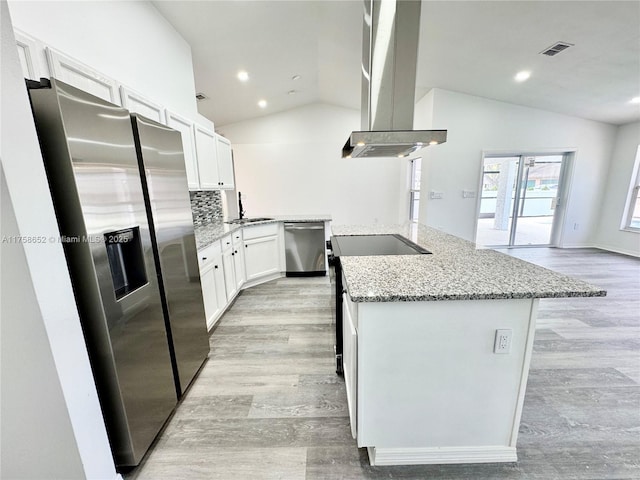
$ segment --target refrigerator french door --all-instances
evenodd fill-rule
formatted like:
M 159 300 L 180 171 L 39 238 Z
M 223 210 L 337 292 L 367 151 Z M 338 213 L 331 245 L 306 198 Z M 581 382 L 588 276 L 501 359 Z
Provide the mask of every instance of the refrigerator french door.
M 176 389 L 161 294 L 161 282 L 154 258 L 151 229 L 146 210 L 131 119 L 128 111 L 53 78 L 38 85 L 30 84 L 29 94 L 60 232 L 91 365 L 115 462 L 119 466 L 133 466 L 138 464 L 177 403 Z

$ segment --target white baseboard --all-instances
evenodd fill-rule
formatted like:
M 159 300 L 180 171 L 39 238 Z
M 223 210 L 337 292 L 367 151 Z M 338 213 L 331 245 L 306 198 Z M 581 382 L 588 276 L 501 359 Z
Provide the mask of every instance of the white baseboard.
M 609 246 L 605 244 L 595 244 L 594 247 L 600 249 L 616 253 L 632 256 L 637 258 L 640 257 L 640 253 L 638 251 L 634 251 L 623 249 L 616 247 Z
M 390 465 L 448 464 L 473 463 L 517 462 L 517 453 L 515 447 L 501 446 L 479 446 L 477 447 L 439 447 L 417 448 L 387 448 L 367 447 L 370 462 L 371 466 Z
M 564 249 L 579 249 L 592 248 L 599 249 L 611 252 L 616 253 L 632 256 L 637 258 L 640 257 L 640 253 L 637 251 L 633 251 L 619 248 L 604 244 L 596 243 L 597 244 L 582 245 L 584 244 L 570 245 L 562 245 L 557 248 Z

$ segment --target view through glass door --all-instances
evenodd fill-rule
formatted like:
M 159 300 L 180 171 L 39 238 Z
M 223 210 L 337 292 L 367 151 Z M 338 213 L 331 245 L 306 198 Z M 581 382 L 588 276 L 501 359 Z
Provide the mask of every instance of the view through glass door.
M 565 154 L 550 155 L 486 156 L 484 160 L 482 191 L 476 236 L 476 241 L 479 245 L 492 246 L 518 246 L 549 245 L 552 239 L 556 210 L 560 196 L 562 172 L 565 161 Z

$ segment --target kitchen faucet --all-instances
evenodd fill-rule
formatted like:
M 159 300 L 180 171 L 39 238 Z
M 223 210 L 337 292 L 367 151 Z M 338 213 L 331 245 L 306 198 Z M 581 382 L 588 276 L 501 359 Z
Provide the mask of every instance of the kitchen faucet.
M 242 219 L 244 216 L 245 212 L 243 208 L 241 197 L 241 192 L 238 192 L 238 196 L 239 214 L 239 219 Z

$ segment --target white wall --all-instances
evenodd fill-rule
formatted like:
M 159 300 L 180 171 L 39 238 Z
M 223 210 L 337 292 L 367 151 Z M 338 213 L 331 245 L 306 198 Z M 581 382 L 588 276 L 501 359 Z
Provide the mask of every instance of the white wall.
M 422 177 L 422 193 L 420 211 L 420 222 L 473 241 L 477 198 L 462 198 L 462 189 L 478 191 L 483 151 L 526 152 L 539 152 L 576 150 L 569 197 L 561 239 L 561 246 L 592 246 L 599 226 L 599 213 L 616 132 L 615 126 L 540 110 L 439 89 L 435 89 L 418 103 L 415 109 L 433 109 L 431 124 L 426 127 L 416 123 L 415 128 L 448 129 L 447 143 L 423 150 Z M 440 200 L 428 200 L 430 190 L 444 192 L 444 198 Z M 416 112 L 416 121 L 424 114 Z
M 2 242 L 1 246 L 0 307 L 0 327 L 2 331 L 0 346 L 0 374 L 2 381 L 0 408 L 2 427 L 0 434 L 0 477 L 13 479 L 52 478 L 84 479 L 84 471 L 50 346 L 22 245 Z M 2 236 L 6 238 L 20 235 L 2 169 L 0 168 L 1 181 Z
M 281 113 L 217 128 L 231 140 L 233 146 L 237 190 L 242 192 L 243 204 L 248 216 L 303 214 L 332 214 L 334 224 L 400 223 L 405 220 L 407 213 L 407 161 L 396 159 L 341 159 L 341 150 L 352 130 L 359 130 L 360 115 L 358 111 L 325 104 L 313 104 Z
M 30 107 L 18 58 L 7 4 L 1 1 L 1 104 L 0 157 L 4 176 L 2 186 L 2 235 L 19 235 L 29 238 L 45 238 L 46 242 L 17 245 L 2 243 L 1 260 L 2 401 L 1 478 L 81 478 L 102 479 L 117 478 L 100 409 L 61 244 L 47 239 L 58 237 L 58 230 Z
M 9 1 L 14 27 L 105 74 L 175 112 L 211 128 L 212 124 L 198 114 L 196 104 L 191 49 L 188 44 L 149 1 Z
M 619 230 L 626 212 L 625 206 L 633 172 L 634 164 L 640 142 L 640 121 L 630 124 L 618 127 L 614 150 L 608 170 L 608 176 L 605 193 L 603 197 L 599 224 L 596 237 L 596 245 L 605 249 L 633 255 L 640 256 L 640 233 Z

